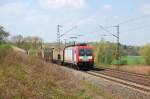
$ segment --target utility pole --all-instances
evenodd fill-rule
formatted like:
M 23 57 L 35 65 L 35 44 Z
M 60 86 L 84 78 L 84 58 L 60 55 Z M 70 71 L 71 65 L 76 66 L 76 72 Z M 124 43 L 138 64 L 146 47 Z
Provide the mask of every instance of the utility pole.
M 117 62 L 118 68 L 119 70 L 120 62 L 120 28 L 119 24 L 115 26 L 117 29 Z
M 58 59 L 60 59 L 60 52 L 61 48 L 60 47 L 60 28 L 62 28 L 62 26 L 61 25 L 57 25 L 57 40 L 59 53 L 58 54 Z

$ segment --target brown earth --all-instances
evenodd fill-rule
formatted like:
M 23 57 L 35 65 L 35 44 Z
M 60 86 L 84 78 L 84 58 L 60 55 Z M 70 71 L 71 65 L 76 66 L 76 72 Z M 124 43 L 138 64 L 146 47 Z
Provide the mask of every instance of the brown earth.
M 150 66 L 146 65 L 124 65 L 126 66 L 121 66 L 121 68 L 119 69 L 131 72 L 143 74 L 150 75 Z

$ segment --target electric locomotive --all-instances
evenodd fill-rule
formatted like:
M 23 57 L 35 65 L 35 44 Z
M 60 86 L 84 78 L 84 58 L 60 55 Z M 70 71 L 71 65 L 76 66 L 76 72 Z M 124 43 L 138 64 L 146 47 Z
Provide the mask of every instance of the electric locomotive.
M 66 46 L 65 48 L 61 49 L 57 50 L 59 49 L 54 49 L 53 52 L 53 60 L 58 62 L 62 64 L 71 64 L 72 66 L 76 66 L 80 68 L 78 69 L 83 68 L 93 68 L 94 64 L 94 56 L 93 47 L 89 45 L 85 44 L 78 44 L 74 45 Z

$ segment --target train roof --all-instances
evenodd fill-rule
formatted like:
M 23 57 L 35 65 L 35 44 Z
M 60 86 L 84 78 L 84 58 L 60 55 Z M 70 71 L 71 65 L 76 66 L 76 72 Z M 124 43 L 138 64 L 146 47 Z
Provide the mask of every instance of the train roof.
M 69 45 L 64 48 L 73 47 L 80 47 L 89 46 L 90 47 L 88 44 L 84 43 L 78 43 L 80 44 L 70 45 Z
M 67 47 L 80 46 L 87 46 L 87 44 L 85 43 L 81 43 L 77 44 L 73 45 L 75 44 L 71 45 L 65 46 Z

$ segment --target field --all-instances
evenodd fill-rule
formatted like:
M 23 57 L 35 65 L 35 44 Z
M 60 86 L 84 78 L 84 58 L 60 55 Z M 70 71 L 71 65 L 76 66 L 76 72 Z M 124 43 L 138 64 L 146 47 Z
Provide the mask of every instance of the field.
M 145 61 L 143 57 L 141 56 L 126 56 L 122 58 L 122 59 L 127 61 L 127 65 L 136 65 L 134 64 L 138 65 L 145 64 Z

